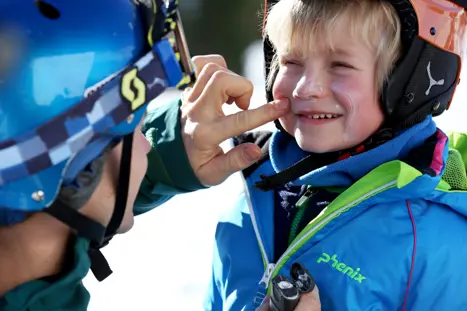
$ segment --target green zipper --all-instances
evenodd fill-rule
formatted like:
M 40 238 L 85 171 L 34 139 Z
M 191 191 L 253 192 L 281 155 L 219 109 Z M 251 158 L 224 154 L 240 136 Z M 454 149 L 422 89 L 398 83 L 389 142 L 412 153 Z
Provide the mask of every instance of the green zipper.
M 296 237 L 298 234 L 298 229 L 299 225 L 302 220 L 307 208 L 309 200 L 318 192 L 310 187 L 312 186 L 308 186 L 306 191 L 305 192 L 300 198 L 295 205 L 298 211 L 297 212 L 292 222 L 289 236 L 288 245 L 290 245 Z

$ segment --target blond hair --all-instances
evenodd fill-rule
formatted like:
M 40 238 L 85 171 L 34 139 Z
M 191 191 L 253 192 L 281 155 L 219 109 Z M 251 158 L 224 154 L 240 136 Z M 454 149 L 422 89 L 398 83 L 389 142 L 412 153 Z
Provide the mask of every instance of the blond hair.
M 325 42 L 331 50 L 334 45 L 332 32 L 345 22 L 345 29 L 349 29 L 352 38 L 359 39 L 370 48 L 375 51 L 375 60 L 377 78 L 376 85 L 381 88 L 394 66 L 400 54 L 401 48 L 401 42 L 400 38 L 401 26 L 397 13 L 391 4 L 386 1 L 376 0 L 280 0 L 268 13 L 265 31 L 274 47 L 276 53 L 271 65 L 270 75 L 267 80 L 270 87 L 273 81 L 273 74 L 279 67 L 278 54 L 286 54 L 293 48 L 298 48 L 298 53 L 308 53 L 313 50 L 317 42 Z

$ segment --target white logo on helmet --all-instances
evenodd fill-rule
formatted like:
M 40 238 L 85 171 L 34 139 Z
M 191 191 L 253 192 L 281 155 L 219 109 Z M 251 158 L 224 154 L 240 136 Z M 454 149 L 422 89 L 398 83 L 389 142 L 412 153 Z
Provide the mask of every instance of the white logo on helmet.
M 444 85 L 444 79 L 437 80 L 433 79 L 432 75 L 431 74 L 431 61 L 430 61 L 427 66 L 427 71 L 430 84 L 428 88 L 425 93 L 427 95 L 429 95 L 433 86 L 440 86 Z

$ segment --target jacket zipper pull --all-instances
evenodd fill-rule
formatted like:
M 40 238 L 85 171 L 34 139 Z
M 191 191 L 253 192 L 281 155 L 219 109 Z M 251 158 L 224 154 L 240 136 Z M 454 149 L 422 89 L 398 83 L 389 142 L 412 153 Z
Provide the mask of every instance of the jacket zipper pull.
M 300 198 L 295 205 L 296 208 L 300 209 L 306 205 L 304 204 L 307 204 L 309 200 L 309 199 L 317 192 L 313 190 L 311 186 L 308 186 L 306 191 Z
M 268 287 L 270 279 L 271 279 L 272 274 L 275 267 L 275 264 L 273 263 L 269 263 L 267 266 L 262 278 L 259 283 L 264 285 L 266 289 Z

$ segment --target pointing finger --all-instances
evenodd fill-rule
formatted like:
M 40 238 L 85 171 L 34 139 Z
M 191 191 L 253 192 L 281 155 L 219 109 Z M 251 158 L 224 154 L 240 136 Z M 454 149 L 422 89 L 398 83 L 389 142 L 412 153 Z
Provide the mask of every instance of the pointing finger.
M 213 139 L 208 143 L 217 144 L 225 140 L 261 126 L 277 119 L 284 115 L 289 111 L 290 105 L 288 99 L 281 99 L 276 101 L 275 101 L 257 108 L 238 112 L 218 119 L 213 125 L 211 129 L 212 133 L 214 133 L 208 138 Z

